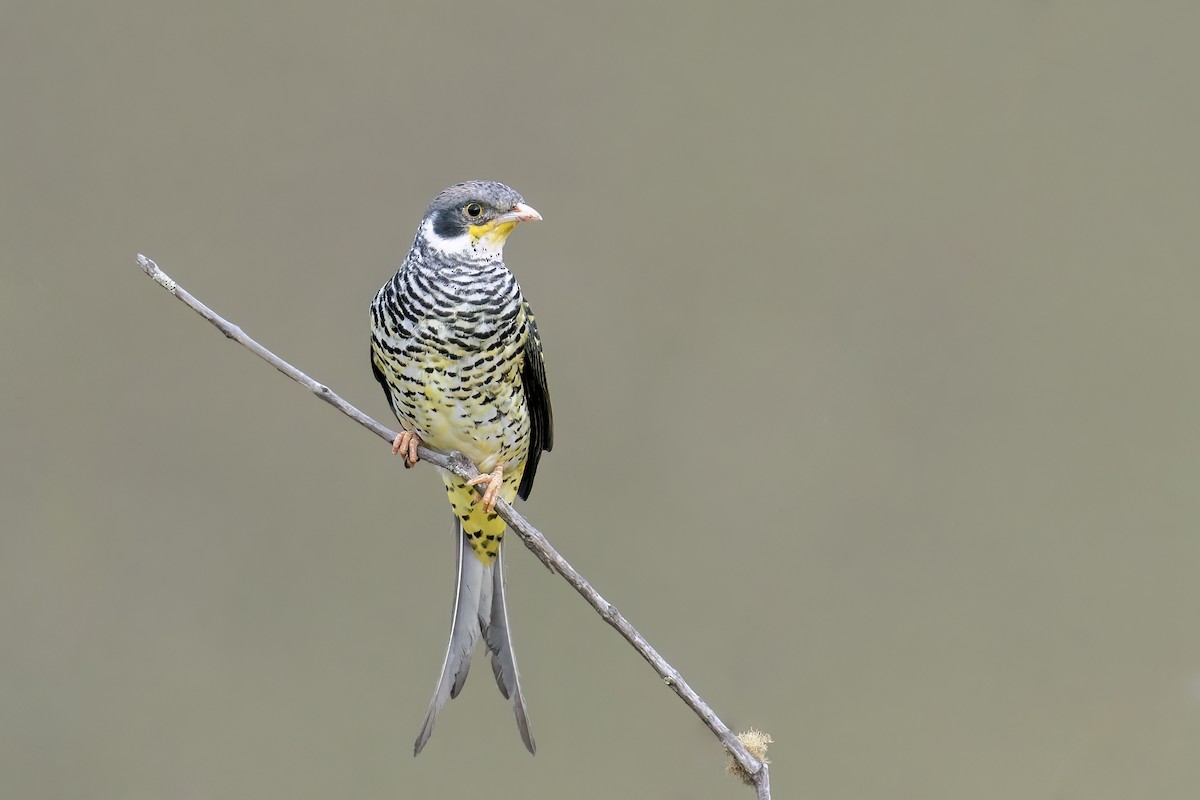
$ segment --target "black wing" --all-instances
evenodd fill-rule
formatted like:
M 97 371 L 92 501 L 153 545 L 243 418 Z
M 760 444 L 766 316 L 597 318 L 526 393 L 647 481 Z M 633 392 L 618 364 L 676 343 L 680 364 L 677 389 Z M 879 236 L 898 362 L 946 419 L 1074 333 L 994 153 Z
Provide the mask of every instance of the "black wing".
M 378 366 L 375 360 L 374 347 L 372 347 L 371 358 L 371 363 L 374 376 L 383 389 L 390 409 L 394 412 L 395 406 L 392 401 L 392 392 L 391 387 L 387 379 Z
M 528 499 L 533 483 L 541 452 L 551 450 L 553 445 L 553 416 L 541 342 L 536 323 L 529 305 L 525 302 L 525 310 L 529 334 L 524 350 L 524 362 L 522 368 L 522 380 L 531 422 L 530 444 L 526 463 L 517 495 L 522 499 Z

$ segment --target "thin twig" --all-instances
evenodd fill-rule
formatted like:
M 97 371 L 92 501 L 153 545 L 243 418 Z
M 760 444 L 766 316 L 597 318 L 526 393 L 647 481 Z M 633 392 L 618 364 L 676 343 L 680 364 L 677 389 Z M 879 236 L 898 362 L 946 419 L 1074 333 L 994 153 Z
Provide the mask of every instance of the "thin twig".
M 721 742 L 729 754 L 753 781 L 759 800 L 770 800 L 768 765 L 751 755 L 736 736 L 686 682 L 677 670 L 666 661 L 611 603 L 606 600 L 551 546 L 547 539 L 508 503 L 500 498 L 495 509 L 542 563 L 565 579 L 653 668 L 663 680 L 699 717 Z M 391 444 L 398 434 L 362 412 L 331 390 L 280 358 L 194 297 L 161 270 L 154 261 L 139 253 L 137 260 L 142 270 L 169 292 L 214 325 L 228 338 L 237 342 L 368 430 Z M 469 480 L 479 474 L 475 466 L 460 453 L 445 454 L 422 446 L 417 449 L 419 458 Z M 485 486 L 476 487 L 482 495 Z

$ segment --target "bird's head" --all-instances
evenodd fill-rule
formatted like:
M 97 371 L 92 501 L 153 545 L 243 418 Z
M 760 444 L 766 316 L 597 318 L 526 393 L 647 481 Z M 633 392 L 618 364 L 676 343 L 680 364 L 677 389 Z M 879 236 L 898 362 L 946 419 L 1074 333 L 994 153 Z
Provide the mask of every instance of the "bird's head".
M 444 254 L 473 261 L 495 259 L 501 256 L 506 238 L 520 222 L 541 220 L 541 215 L 526 203 L 515 190 L 501 183 L 489 181 L 469 181 L 449 187 L 437 195 L 426 210 L 418 236 L 436 250 Z

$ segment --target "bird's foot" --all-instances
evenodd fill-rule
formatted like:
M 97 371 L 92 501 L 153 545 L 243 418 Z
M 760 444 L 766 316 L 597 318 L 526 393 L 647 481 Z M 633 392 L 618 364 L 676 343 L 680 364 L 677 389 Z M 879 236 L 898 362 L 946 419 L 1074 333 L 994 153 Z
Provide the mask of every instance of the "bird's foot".
M 421 443 L 419 436 L 415 432 L 409 431 L 403 431 L 393 440 L 391 448 L 393 455 L 404 454 L 404 463 L 406 468 L 410 468 L 416 464 L 419 460 L 417 450 Z
M 469 480 L 466 484 L 474 486 L 486 483 L 487 487 L 482 497 L 485 510 L 488 514 L 494 513 L 494 507 L 499 497 L 503 482 L 503 468 L 498 466 L 490 473 L 481 474 Z

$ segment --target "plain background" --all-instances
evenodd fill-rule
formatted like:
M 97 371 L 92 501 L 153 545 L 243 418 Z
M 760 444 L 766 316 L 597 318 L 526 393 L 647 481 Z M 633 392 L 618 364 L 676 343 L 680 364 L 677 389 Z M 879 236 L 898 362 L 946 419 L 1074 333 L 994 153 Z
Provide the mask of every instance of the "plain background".
M 1197 344 L 1200 105 L 1195 3 L 990 2 L 697 4 L 137 3 L 11 3 L 0 14 L 2 126 L 0 324 L 0 796 L 18 798 L 749 797 L 723 770 L 720 747 L 654 674 L 574 593 L 516 546 L 509 561 L 513 626 L 540 752 L 530 759 L 482 663 L 418 760 L 410 752 L 445 646 L 452 578 L 447 508 L 433 469 L 404 472 L 380 442 L 223 338 L 136 269 L 138 251 L 264 343 L 390 425 L 367 359 L 368 302 L 402 259 L 427 201 L 448 183 L 485 176 L 513 184 L 546 218 L 513 236 L 506 253 L 537 313 L 547 350 L 559 446 L 545 459 L 527 515 L 661 650 L 731 726 L 770 731 L 777 798 L 1193 798 L 1200 794 L 1200 580 Z

